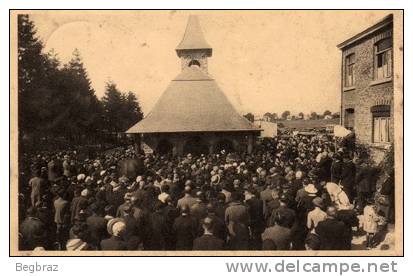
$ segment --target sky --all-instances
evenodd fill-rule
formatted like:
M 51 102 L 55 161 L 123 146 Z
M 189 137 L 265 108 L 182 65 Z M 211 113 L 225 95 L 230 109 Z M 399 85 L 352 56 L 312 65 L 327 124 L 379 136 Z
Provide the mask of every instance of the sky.
M 269 112 L 279 114 L 288 109 L 292 114 L 316 112 L 321 113 L 328 109 L 333 112 L 339 111 L 340 95 L 341 52 L 336 45 L 369 27 L 390 13 L 382 10 L 378 11 L 184 11 L 34 11 L 31 17 L 37 27 L 37 34 L 44 44 L 46 52 L 53 49 L 63 64 L 69 61 L 75 48 L 79 50 L 90 79 L 98 97 L 103 97 L 106 81 L 113 81 L 122 92 L 132 91 L 136 94 L 145 114 L 149 112 L 170 82 L 181 71 L 180 62 L 175 51 L 184 34 L 188 15 L 197 14 L 206 39 L 213 49 L 213 55 L 208 61 L 210 73 L 241 115 L 250 112 L 259 115 Z

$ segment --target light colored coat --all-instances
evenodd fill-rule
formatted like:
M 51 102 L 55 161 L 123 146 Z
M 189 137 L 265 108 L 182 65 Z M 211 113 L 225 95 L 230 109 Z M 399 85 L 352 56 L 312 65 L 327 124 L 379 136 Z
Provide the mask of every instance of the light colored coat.
M 363 228 L 365 232 L 370 233 L 377 233 L 378 231 L 378 225 L 379 217 L 374 209 L 372 205 L 368 205 L 364 208 L 363 213 Z

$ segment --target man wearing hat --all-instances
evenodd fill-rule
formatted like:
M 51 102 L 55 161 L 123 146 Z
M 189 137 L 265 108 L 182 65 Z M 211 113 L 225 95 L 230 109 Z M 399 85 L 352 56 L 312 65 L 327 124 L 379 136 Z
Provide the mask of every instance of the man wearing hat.
M 114 206 L 115 210 L 117 210 L 119 206 L 123 203 L 124 203 L 124 198 L 126 191 L 127 193 L 126 187 L 123 186 L 121 182 L 118 181 L 118 179 L 114 179 L 112 174 L 111 179 L 112 177 L 112 179 L 110 183 L 111 188 L 107 192 L 107 199 L 108 203 Z
M 78 216 L 83 207 L 87 205 L 88 200 L 87 198 L 89 193 L 87 189 L 83 189 L 80 191 L 80 186 L 79 188 L 75 190 L 75 198 L 72 200 L 70 209 L 71 213 L 71 223 L 73 224 Z
M 122 235 L 126 228 L 126 225 L 122 218 L 114 218 L 109 221 L 107 225 L 107 230 L 109 234 L 111 237 L 102 241 L 100 245 L 102 250 L 127 250 L 127 243 L 123 240 Z
M 125 215 L 125 210 L 126 208 L 130 208 L 131 202 L 132 193 L 125 193 L 124 198 L 124 203 L 119 206 L 116 213 L 116 217 L 118 217 L 123 218 Z
M 206 217 L 202 222 L 202 227 L 204 231 L 204 234 L 200 237 L 196 238 L 194 241 L 193 250 L 223 250 L 224 245 L 224 241 L 213 235 L 213 226 L 214 222 L 213 221 L 210 217 Z

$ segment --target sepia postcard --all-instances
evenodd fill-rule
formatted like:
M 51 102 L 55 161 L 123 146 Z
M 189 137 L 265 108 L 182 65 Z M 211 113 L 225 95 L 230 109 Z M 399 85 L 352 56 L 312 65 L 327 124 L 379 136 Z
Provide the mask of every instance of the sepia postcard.
M 10 10 L 10 256 L 402 256 L 404 251 L 403 226 L 403 10 Z

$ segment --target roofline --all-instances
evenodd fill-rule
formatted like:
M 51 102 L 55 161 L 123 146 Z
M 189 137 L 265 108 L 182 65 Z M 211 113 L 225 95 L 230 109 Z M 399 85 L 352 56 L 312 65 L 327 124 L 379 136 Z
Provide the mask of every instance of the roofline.
M 355 43 L 359 41 L 369 35 L 387 26 L 392 23 L 393 23 L 393 14 L 389 14 L 377 23 L 361 32 L 355 35 L 341 43 L 336 46 L 340 49 L 342 49 Z
M 142 134 L 146 134 L 165 133 L 185 133 L 204 132 L 209 132 L 207 133 L 216 132 L 260 132 L 264 130 L 259 128 L 257 129 L 243 129 L 225 130 L 221 129 L 221 130 L 183 130 L 163 131 L 144 131 L 138 132 L 140 131 L 135 132 L 131 131 L 129 133 L 129 130 L 124 133 L 134 134 L 132 133 Z

